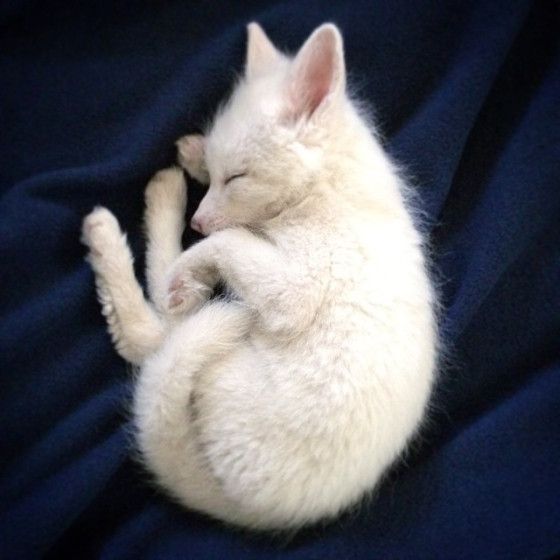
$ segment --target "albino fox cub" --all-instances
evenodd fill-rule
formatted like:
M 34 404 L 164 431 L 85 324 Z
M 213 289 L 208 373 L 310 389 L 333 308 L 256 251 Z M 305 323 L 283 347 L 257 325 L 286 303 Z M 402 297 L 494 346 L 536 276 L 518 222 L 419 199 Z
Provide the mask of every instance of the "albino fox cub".
M 343 42 L 338 28 L 328 23 L 316 29 L 293 59 L 279 52 L 257 24 L 249 24 L 245 73 L 205 136 L 191 135 L 179 140 L 179 160 L 191 175 L 210 186 L 192 221 L 192 227 L 208 237 L 183 252 L 181 246 L 187 192 L 180 168 L 159 171 L 146 190 L 147 276 L 151 302 L 146 301 L 133 272 L 131 252 L 115 217 L 105 208 L 97 208 L 84 220 L 83 233 L 109 329 L 119 355 L 139 367 L 133 405 L 138 444 L 146 464 L 163 487 L 184 505 L 237 525 L 266 529 L 289 529 L 339 514 L 373 488 L 410 439 L 423 418 L 434 377 L 437 344 L 433 292 L 426 269 L 421 240 L 403 200 L 404 185 L 368 125 L 346 93 Z M 229 288 L 230 299 L 209 300 L 219 280 Z

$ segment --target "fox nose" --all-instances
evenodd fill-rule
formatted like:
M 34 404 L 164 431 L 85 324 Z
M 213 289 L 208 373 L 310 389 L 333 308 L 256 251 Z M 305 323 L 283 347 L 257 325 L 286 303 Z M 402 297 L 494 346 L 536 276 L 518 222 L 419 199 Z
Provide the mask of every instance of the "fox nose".
M 201 224 L 197 218 L 195 217 L 194 216 L 191 220 L 190 224 L 192 229 L 200 233 L 203 233 L 202 230 Z

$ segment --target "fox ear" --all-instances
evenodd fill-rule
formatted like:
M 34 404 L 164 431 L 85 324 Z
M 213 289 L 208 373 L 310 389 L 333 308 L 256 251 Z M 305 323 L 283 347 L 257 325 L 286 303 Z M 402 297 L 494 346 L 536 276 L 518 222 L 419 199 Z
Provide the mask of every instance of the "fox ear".
M 280 54 L 267 36 L 262 28 L 257 23 L 253 22 L 247 26 L 247 47 L 245 69 L 245 74 L 248 79 L 254 78 L 265 71 L 280 58 Z
M 346 80 L 342 37 L 338 28 L 332 24 L 324 24 L 315 30 L 307 40 L 297 54 L 292 64 L 287 91 L 288 101 L 288 117 L 293 120 L 298 120 L 303 117 L 308 119 L 321 107 L 325 107 L 344 93 Z

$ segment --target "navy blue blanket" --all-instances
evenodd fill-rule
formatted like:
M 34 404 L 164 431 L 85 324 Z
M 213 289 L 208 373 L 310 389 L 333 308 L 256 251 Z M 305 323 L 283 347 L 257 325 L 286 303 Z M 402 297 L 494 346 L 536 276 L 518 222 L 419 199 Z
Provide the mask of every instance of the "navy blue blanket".
M 0 558 L 35 558 L 430 559 L 550 558 L 560 553 L 560 37 L 557 3 L 524 0 L 443 2 L 437 0 L 216 2 L 64 2 L 24 0 L 0 3 Z M 374 109 L 388 149 L 412 177 L 428 226 L 444 304 L 443 331 L 449 357 L 438 384 L 429 425 L 401 465 L 395 468 L 371 501 L 334 523 L 306 530 L 291 540 L 238 533 L 202 516 L 181 509 L 159 492 L 130 454 L 127 406 L 131 374 L 111 346 L 79 239 L 81 219 L 96 203 L 112 208 L 129 234 L 142 279 L 144 245 L 141 228 L 144 185 L 155 171 L 174 161 L 174 139 L 202 127 L 243 66 L 246 22 L 257 19 L 279 46 L 294 51 L 317 24 L 330 20 L 342 27 L 353 88 Z M 193 183 L 190 204 L 196 205 L 203 191 Z

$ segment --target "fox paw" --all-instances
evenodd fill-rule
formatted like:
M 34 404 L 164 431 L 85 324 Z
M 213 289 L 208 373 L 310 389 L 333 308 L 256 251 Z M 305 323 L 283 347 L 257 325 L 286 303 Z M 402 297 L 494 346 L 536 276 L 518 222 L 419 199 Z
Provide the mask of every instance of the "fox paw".
M 120 239 L 122 235 L 119 224 L 115 216 L 107 209 L 103 207 L 97 207 L 83 220 L 81 241 L 88 247 L 93 255 L 100 256 L 112 248 Z
M 209 287 L 198 281 L 183 274 L 174 276 L 169 283 L 167 294 L 167 309 L 170 314 L 182 314 L 190 312 L 197 308 L 211 297 L 213 291 Z
M 157 172 L 148 184 L 145 193 L 146 204 L 148 208 L 155 208 L 168 207 L 174 210 L 184 212 L 187 197 L 186 186 L 182 169 L 178 167 L 171 167 Z
M 206 166 L 204 149 L 204 136 L 197 134 L 182 136 L 176 143 L 178 154 L 178 162 L 190 175 L 203 184 L 208 184 L 210 181 L 208 171 Z

